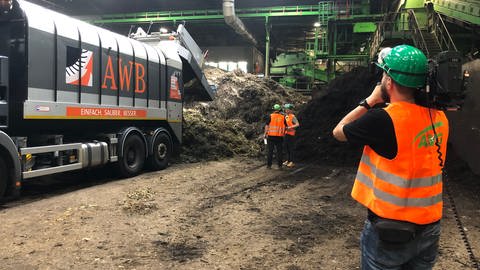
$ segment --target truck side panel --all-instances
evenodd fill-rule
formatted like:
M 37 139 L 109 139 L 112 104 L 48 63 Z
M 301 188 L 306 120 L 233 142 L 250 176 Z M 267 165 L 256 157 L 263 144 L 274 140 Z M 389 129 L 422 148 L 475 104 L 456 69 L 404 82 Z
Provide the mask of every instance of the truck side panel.
M 41 19 L 37 18 L 38 16 L 42 16 L 43 12 L 32 5 L 31 7 L 25 10 L 26 17 L 33 18 L 27 22 L 28 24 L 27 40 L 36 40 L 37 42 L 28 42 L 27 53 L 29 54 L 28 63 L 28 67 L 31 67 L 31 71 L 28 74 L 28 88 L 29 86 L 28 97 L 29 100 L 33 100 L 56 101 L 55 92 L 51 90 L 55 88 L 55 58 L 55 50 L 53 50 L 55 43 L 54 39 L 55 27 L 52 17 L 46 16 Z
M 144 45 L 134 40 L 129 40 L 133 48 L 135 53 L 134 66 L 133 73 L 132 92 L 134 96 L 134 103 L 135 107 L 147 107 L 147 101 L 148 93 L 151 91 L 157 92 L 159 88 L 149 88 L 147 84 L 150 77 L 148 66 L 149 61 L 154 61 L 149 59 L 148 60 L 147 52 Z M 158 77 L 158 73 L 152 75 L 153 78 L 156 74 Z
M 0 52 L 11 60 L 9 68 L 10 82 L 8 109 L 8 127 L 1 129 L 11 136 L 28 137 L 39 134 L 47 135 L 62 134 L 67 139 L 88 133 L 114 133 L 127 126 L 134 126 L 152 129 L 163 127 L 171 132 L 175 141 L 181 142 L 182 120 L 182 104 L 184 95 L 182 63 L 177 50 L 181 45 L 174 40 L 168 57 L 165 51 L 68 17 L 22 0 L 15 0 L 13 12 L 1 15 L 2 25 Z
M 80 88 L 75 83 L 78 79 L 81 68 L 78 62 L 79 60 L 81 50 L 80 37 L 78 29 L 75 25 L 68 22 L 68 18 L 65 16 L 54 16 L 54 22 L 56 29 L 56 35 L 52 37 L 47 36 L 44 38 L 52 39 L 56 39 L 56 43 L 52 49 L 56 49 L 56 58 L 57 62 L 56 69 L 52 74 L 56 74 L 57 81 L 56 102 L 66 102 L 75 103 L 80 102 Z M 36 66 L 29 67 L 29 74 L 33 73 L 37 76 L 41 76 L 46 73 L 41 72 L 41 66 L 36 65 Z M 29 52 L 29 58 L 33 54 Z M 50 88 L 54 93 L 55 89 Z M 30 43 L 34 40 L 29 39 Z
M 161 51 L 122 36 L 69 18 L 54 12 L 43 14 L 34 8 L 43 17 L 28 15 L 28 28 L 27 42 L 29 49 L 26 54 L 29 61 L 28 70 L 29 78 L 28 97 L 23 105 L 24 111 L 23 120 L 54 120 L 58 119 L 113 120 L 167 120 L 167 85 L 168 81 L 165 57 Z M 181 103 L 182 97 L 181 68 L 173 74 L 177 81 L 174 85 L 178 94 L 174 101 L 173 123 L 181 123 Z M 54 19 L 47 23 L 43 22 L 36 28 L 29 27 L 46 17 Z M 62 123 L 65 129 L 76 126 Z M 154 123 L 144 123 L 143 126 L 154 126 Z M 120 124 L 105 123 L 106 125 L 121 126 Z M 41 74 L 53 74 L 46 78 Z M 51 60 L 45 67 L 44 62 Z M 181 132 L 175 132 L 178 137 Z M 44 71 L 50 69 L 51 73 Z
M 166 100 L 161 98 L 161 91 L 165 91 L 164 87 L 160 87 L 160 81 L 165 82 L 165 79 L 160 76 L 162 71 L 160 71 L 160 65 L 156 63 L 160 63 L 160 58 L 158 54 L 154 49 L 149 46 L 145 47 L 148 57 L 147 70 L 148 70 L 147 74 L 148 88 L 149 90 L 147 94 L 148 107 L 158 108 L 162 108 L 160 100 Z M 163 108 L 165 108 L 165 104 L 163 104 Z
M 76 79 L 80 80 L 81 90 L 81 98 L 80 96 L 81 103 L 94 104 L 100 104 L 101 84 L 100 80 L 93 80 L 95 71 L 97 75 L 101 73 L 100 64 L 101 54 L 100 41 L 100 37 L 94 27 L 85 23 L 78 23 L 78 29 L 81 40 L 81 51 L 80 56 L 81 60 L 80 62 L 82 71 Z
M 98 33 L 101 39 L 102 50 L 101 57 L 101 70 L 100 77 L 97 79 L 100 80 L 101 88 L 101 105 L 107 105 L 114 106 L 118 104 L 117 101 L 118 100 L 117 91 L 105 91 L 102 89 L 118 89 L 119 82 L 118 69 L 118 59 L 119 55 L 118 50 L 119 50 L 117 40 L 110 33 L 106 31 L 101 29 Z
M 43 80 L 40 74 L 44 74 L 44 69 L 39 59 L 29 53 L 30 64 L 28 70 L 32 79 L 28 91 L 35 93 L 28 101 L 36 101 L 36 107 L 28 106 L 25 114 L 26 118 L 42 119 L 57 118 L 75 119 L 80 115 L 69 114 L 68 108 L 62 104 L 98 104 L 126 108 L 135 107 L 146 108 L 148 104 L 147 100 L 153 101 L 151 110 L 157 110 L 163 106 L 159 99 L 165 99 L 165 91 L 160 79 L 164 77 L 165 67 L 159 65 L 160 55 L 154 50 L 149 50 L 150 60 L 144 45 L 135 41 L 100 33 L 101 38 L 102 52 L 101 56 L 97 57 L 98 47 L 79 41 L 83 38 L 80 34 L 77 41 L 57 34 L 56 42 L 49 43 L 56 59 L 56 84 L 51 81 Z M 175 101 L 181 101 L 181 73 L 179 69 L 174 75 L 178 80 Z M 51 40 L 55 35 L 41 31 L 33 31 L 38 38 L 45 40 Z M 38 48 L 35 43 L 29 42 L 32 51 L 49 51 L 43 48 Z M 151 111 L 155 119 L 161 118 L 165 120 L 164 113 Z M 44 103 L 45 109 L 40 102 L 60 102 L 52 107 Z M 138 118 L 144 118 L 149 119 L 148 112 L 144 111 Z M 101 72 L 95 72 L 98 63 L 101 68 Z M 90 73 L 84 81 L 82 73 Z M 119 50 L 114 50 L 117 45 Z
M 134 61 L 134 51 L 132 46 L 130 42 L 123 37 L 121 38 L 117 38 L 117 42 L 119 46 L 120 57 L 119 60 L 119 76 L 118 74 L 119 81 L 119 85 L 117 85 L 117 90 L 119 93 L 119 106 L 133 106 L 133 100 L 132 81 L 133 69 L 135 68 Z

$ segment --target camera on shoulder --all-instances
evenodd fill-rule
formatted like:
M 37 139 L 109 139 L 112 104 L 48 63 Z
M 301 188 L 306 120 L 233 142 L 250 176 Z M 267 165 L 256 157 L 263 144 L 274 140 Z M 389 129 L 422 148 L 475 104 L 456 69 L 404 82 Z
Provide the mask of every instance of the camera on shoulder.
M 469 75 L 468 71 L 462 71 L 462 57 L 459 51 L 445 51 L 440 53 L 432 59 L 428 59 L 428 72 L 426 86 L 416 93 L 416 103 L 423 106 L 446 111 L 459 110 L 462 108 L 466 94 Z

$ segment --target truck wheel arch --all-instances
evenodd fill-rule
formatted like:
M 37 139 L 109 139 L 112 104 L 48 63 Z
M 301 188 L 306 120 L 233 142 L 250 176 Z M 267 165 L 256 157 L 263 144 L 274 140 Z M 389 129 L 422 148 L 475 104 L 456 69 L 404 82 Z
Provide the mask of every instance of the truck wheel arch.
M 153 132 L 151 136 L 148 136 L 148 143 L 149 141 L 148 150 L 148 157 L 147 161 L 150 169 L 155 171 L 165 169 L 169 165 L 170 159 L 173 154 L 173 148 L 174 144 L 170 133 L 166 129 L 162 128 L 158 128 Z M 157 156 L 156 143 L 160 143 L 165 145 L 164 152 L 164 157 Z
M 16 146 L 10 137 L 4 132 L 0 131 L 0 155 L 3 159 L 6 164 L 7 169 L 10 168 L 8 175 L 6 195 L 14 195 L 14 196 L 18 195 L 20 185 L 16 185 L 16 181 L 21 182 L 21 164 L 19 155 Z
M 135 134 L 137 134 L 141 137 L 144 142 L 145 147 L 147 148 L 149 144 L 148 143 L 145 137 L 143 132 L 139 129 L 135 127 L 129 127 L 119 132 L 120 136 L 118 143 L 118 155 L 119 157 L 123 156 L 123 150 L 126 138 L 131 134 L 137 133 Z M 148 156 L 148 151 L 149 150 L 145 151 L 145 158 L 149 157 Z
M 148 137 L 148 145 L 147 143 L 148 149 L 148 154 L 149 156 L 153 154 L 154 149 L 152 148 L 154 147 L 153 144 L 155 140 L 160 133 L 164 133 L 169 137 L 171 144 L 170 146 L 173 148 L 173 139 L 171 135 L 166 128 L 157 128 L 153 133 L 152 135 Z

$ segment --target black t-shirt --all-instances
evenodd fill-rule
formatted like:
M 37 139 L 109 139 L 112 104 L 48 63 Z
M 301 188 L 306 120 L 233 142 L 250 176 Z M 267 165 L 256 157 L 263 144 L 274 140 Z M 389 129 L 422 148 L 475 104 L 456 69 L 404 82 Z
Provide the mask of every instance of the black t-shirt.
M 343 131 L 349 143 L 363 146 L 368 145 L 379 155 L 388 159 L 393 159 L 397 154 L 397 142 L 396 140 L 393 122 L 391 118 L 386 111 L 380 108 L 374 108 L 369 110 L 360 118 L 344 126 Z

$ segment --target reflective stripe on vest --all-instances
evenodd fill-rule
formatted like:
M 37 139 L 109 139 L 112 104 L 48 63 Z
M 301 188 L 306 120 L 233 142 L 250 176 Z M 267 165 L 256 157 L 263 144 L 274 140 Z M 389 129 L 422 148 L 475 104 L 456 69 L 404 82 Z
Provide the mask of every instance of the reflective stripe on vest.
M 285 117 L 287 124 L 287 126 L 290 127 L 294 125 L 293 120 L 295 116 L 294 114 L 289 114 Z M 296 130 L 294 129 L 287 129 L 286 132 L 286 134 L 291 136 L 295 136 L 296 132 Z
M 362 156 L 361 162 L 369 166 L 372 171 L 376 171 L 376 175 L 380 179 L 387 181 L 392 184 L 402 188 L 408 188 L 425 187 L 432 186 L 441 182 L 442 180 L 442 174 L 431 177 L 414 178 L 406 179 L 389 173 L 380 169 L 376 168 L 371 162 L 369 156 Z
M 356 180 L 357 180 L 364 184 L 368 187 L 372 189 L 376 197 L 384 201 L 400 207 L 425 207 L 432 206 L 442 201 L 442 193 L 438 194 L 431 197 L 423 198 L 402 198 L 383 191 L 374 187 L 372 179 L 360 172 L 356 175 Z
M 365 147 L 356 177 L 352 193 L 353 198 L 381 217 L 412 222 L 419 224 L 428 224 L 439 220 L 442 215 L 442 173 L 437 156 L 437 147 L 434 143 L 435 139 L 429 116 L 428 109 L 410 103 L 400 102 L 389 105 L 385 110 L 392 119 L 398 148 L 396 157 L 390 160 L 379 155 L 368 146 Z M 437 136 L 441 146 L 441 151 L 445 158 L 446 146 L 448 135 L 448 120 L 442 111 L 431 110 Z
M 284 124 L 285 119 L 283 115 L 278 113 L 272 113 L 270 116 L 270 122 L 268 126 L 267 136 L 284 136 L 285 132 L 285 122 Z

